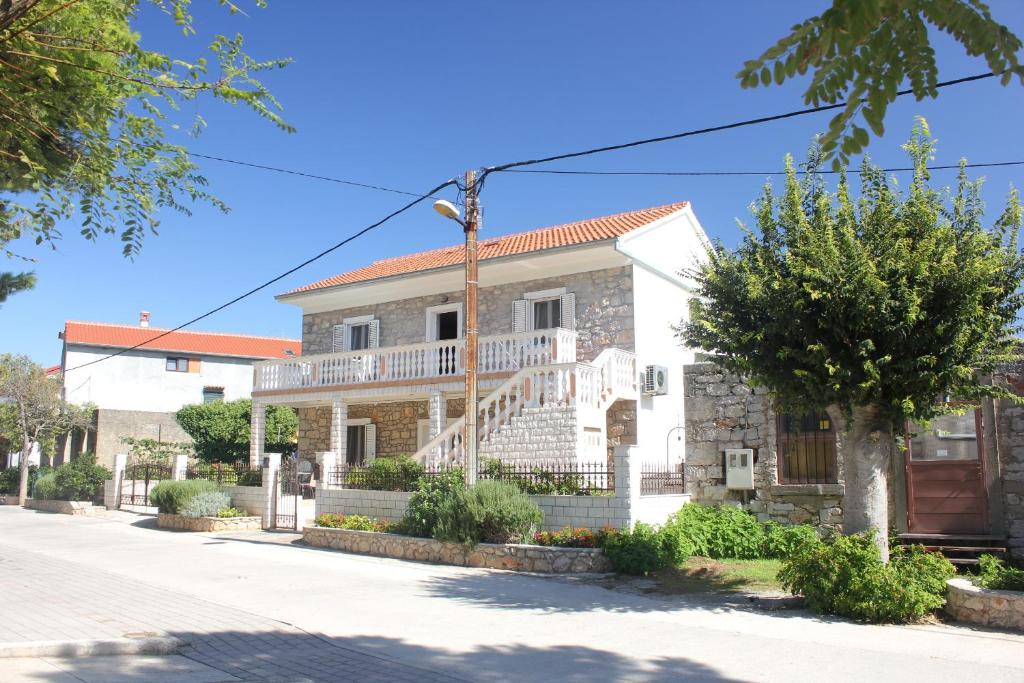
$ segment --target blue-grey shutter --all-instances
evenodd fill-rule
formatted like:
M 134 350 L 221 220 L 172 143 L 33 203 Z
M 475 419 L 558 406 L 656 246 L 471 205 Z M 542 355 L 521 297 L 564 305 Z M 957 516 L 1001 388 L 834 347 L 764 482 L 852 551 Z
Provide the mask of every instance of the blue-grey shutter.
M 346 325 L 342 324 L 338 324 L 333 327 L 332 344 L 332 352 L 341 352 L 347 350 L 347 344 L 348 342 Z
M 528 303 L 526 299 L 520 299 L 513 302 L 513 332 L 525 332 L 527 328 L 527 307 Z

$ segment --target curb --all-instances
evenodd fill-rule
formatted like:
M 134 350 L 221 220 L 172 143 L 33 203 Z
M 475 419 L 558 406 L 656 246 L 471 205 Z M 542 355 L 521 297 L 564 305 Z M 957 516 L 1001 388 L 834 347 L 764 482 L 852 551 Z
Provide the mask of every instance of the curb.
M 90 639 L 16 642 L 0 643 L 0 658 L 104 656 L 131 655 L 165 655 L 176 654 L 185 643 L 177 638 L 166 636 L 144 636 L 107 639 Z

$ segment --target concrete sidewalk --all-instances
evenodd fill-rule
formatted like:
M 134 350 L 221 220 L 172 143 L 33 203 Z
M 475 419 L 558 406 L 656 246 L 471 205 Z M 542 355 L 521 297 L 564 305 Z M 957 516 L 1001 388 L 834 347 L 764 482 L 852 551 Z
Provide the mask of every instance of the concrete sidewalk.
M 769 613 L 689 597 L 659 598 L 610 590 L 590 582 L 402 562 L 292 546 L 294 536 L 253 532 L 233 536 L 175 533 L 153 529 L 149 518 L 121 513 L 91 519 L 39 514 L 17 509 L 0 509 L 0 596 L 15 582 L 22 602 L 10 615 L 51 609 L 52 615 L 34 614 L 25 623 L 38 633 L 54 618 L 71 633 L 157 631 L 187 640 L 187 659 L 242 679 L 380 680 L 567 681 L 621 680 L 798 681 L 928 680 L 932 683 L 982 678 L 988 683 L 1024 680 L 1024 637 L 944 626 L 904 627 L 864 626 L 793 611 Z M 49 607 L 38 596 L 54 595 Z

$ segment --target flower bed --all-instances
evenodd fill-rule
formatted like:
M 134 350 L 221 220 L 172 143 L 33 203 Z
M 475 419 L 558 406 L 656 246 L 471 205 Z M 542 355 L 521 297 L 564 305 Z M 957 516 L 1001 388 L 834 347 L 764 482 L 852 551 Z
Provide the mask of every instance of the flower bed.
M 97 506 L 89 501 L 40 500 L 36 499 L 27 499 L 24 508 L 47 512 L 74 515 L 93 515 L 99 512 L 103 512 L 106 508 L 102 506 Z
M 231 517 L 187 517 L 183 515 L 160 513 L 157 518 L 157 524 L 159 528 L 183 531 L 204 532 L 213 532 L 251 530 L 258 530 L 262 528 L 262 518 L 257 516 Z
M 1016 591 L 994 590 L 973 585 L 970 581 L 963 579 L 953 579 L 947 582 L 947 601 L 945 607 L 946 613 L 957 620 L 987 626 L 1000 627 L 1024 631 L 1024 592 Z
M 470 548 L 462 544 L 443 542 L 430 539 L 367 531 L 308 526 L 303 528 L 303 539 L 308 545 L 376 556 L 462 566 L 542 573 L 569 573 L 606 572 L 611 570 L 610 563 L 599 548 L 569 548 L 511 544 L 500 545 L 481 543 Z

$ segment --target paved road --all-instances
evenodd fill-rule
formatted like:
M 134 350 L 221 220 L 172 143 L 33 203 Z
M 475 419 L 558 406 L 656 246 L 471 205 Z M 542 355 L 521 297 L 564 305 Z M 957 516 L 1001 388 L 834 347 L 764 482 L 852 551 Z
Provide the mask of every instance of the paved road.
M 248 533 L 229 537 L 156 531 L 151 519 L 119 512 L 99 519 L 37 513 L 0 507 L 0 591 L 4 607 L 0 638 L 38 638 L 40 633 L 72 637 L 161 630 L 189 641 L 186 660 L 223 674 L 219 680 L 285 680 L 304 677 L 314 680 L 521 681 L 665 680 L 748 681 L 864 681 L 873 678 L 939 681 L 982 679 L 987 683 L 1024 680 L 1024 637 L 952 627 L 876 627 L 819 619 L 802 612 L 765 613 L 712 602 L 656 598 L 603 588 L 588 582 L 401 562 L 297 547 L 291 535 Z

